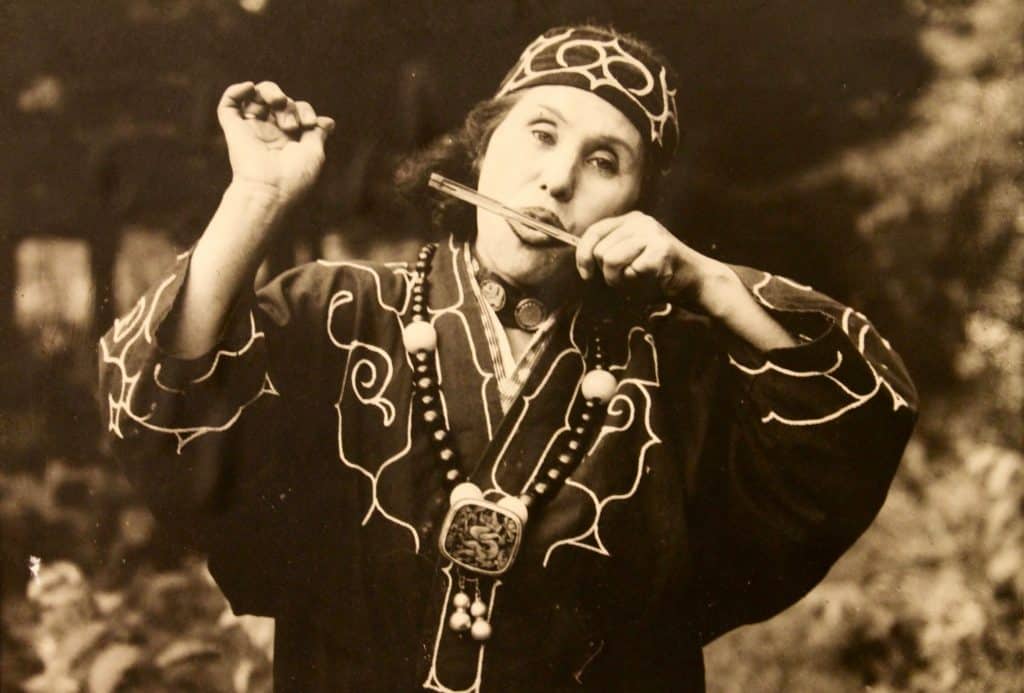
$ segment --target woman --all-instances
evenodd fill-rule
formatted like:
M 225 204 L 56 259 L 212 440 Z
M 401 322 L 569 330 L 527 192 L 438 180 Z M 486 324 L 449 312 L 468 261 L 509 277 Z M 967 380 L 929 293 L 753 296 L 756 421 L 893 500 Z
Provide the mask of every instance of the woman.
M 315 180 L 333 122 L 268 82 L 228 87 L 218 109 L 235 177 L 197 246 L 100 343 L 109 430 L 127 470 L 159 515 L 209 552 L 211 570 L 235 610 L 276 617 L 275 679 L 278 690 L 595 691 L 703 690 L 702 645 L 733 627 L 772 616 L 804 595 L 869 524 L 882 503 L 914 420 L 915 393 L 899 359 L 862 315 L 792 281 L 717 261 L 692 250 L 648 214 L 658 174 L 670 164 L 678 136 L 675 90 L 665 64 L 644 44 L 609 30 L 578 26 L 549 31 L 529 46 L 498 90 L 427 161 L 464 164 L 465 182 L 514 209 L 578 237 L 575 249 L 530 227 L 478 209 L 469 225 L 442 214 L 453 236 L 410 264 L 318 263 L 291 270 L 252 296 L 253 276 L 283 214 Z

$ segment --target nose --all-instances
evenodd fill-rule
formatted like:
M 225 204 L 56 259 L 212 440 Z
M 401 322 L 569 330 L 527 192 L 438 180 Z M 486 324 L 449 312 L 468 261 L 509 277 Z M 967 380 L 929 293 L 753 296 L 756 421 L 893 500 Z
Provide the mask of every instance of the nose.
M 545 191 L 560 202 L 567 202 L 572 198 L 575 189 L 577 172 L 575 158 L 562 153 L 553 152 L 546 157 L 541 175 L 541 189 Z

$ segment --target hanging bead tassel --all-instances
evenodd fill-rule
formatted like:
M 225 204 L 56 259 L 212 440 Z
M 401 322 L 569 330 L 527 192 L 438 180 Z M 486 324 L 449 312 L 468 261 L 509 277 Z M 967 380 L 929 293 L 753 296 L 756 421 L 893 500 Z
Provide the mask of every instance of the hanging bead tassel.
M 474 618 L 470 631 L 471 635 L 475 641 L 485 641 L 489 639 L 492 632 L 492 627 L 487 619 L 488 609 L 478 593 L 470 608 L 469 614 Z
M 449 626 L 453 631 L 461 633 L 471 629 L 472 619 L 467 610 L 470 606 L 470 596 L 464 592 L 460 591 L 453 596 L 452 604 L 455 609 L 449 619 Z

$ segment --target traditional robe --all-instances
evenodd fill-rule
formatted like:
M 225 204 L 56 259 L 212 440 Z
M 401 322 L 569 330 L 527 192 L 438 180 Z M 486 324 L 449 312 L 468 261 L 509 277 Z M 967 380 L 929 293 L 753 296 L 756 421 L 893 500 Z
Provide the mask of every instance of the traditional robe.
M 523 548 L 511 572 L 484 585 L 495 633 L 484 646 L 447 628 L 455 572 L 437 549 L 437 531 L 449 503 L 440 468 L 424 428 L 413 414 L 411 361 L 402 344 L 414 269 L 405 263 L 318 262 L 289 271 L 236 307 L 217 347 L 201 358 L 182 361 L 159 346 L 188 268 L 188 254 L 100 341 L 101 391 L 114 450 L 159 517 L 209 553 L 210 569 L 235 611 L 276 617 L 275 684 L 278 691 L 703 691 L 702 645 L 733 627 L 772 616 L 804 595 L 866 528 L 881 506 L 915 419 L 915 392 L 899 358 L 863 315 L 790 280 L 745 268 L 735 269 L 756 300 L 802 343 L 760 355 L 703 317 L 666 303 L 620 312 L 604 350 L 619 385 L 576 473 L 527 523 Z M 437 361 L 445 415 L 466 475 L 492 496 L 522 492 L 549 453 L 565 442 L 585 366 L 584 309 L 568 310 L 507 413 L 502 410 L 492 361 L 463 246 L 451 240 L 439 248 L 429 274 L 429 316 L 438 333 Z

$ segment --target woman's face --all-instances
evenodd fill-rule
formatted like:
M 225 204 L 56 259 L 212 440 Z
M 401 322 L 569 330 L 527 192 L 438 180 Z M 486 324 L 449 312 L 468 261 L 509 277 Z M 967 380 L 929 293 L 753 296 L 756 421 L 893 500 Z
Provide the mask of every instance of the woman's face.
M 618 109 L 588 91 L 566 86 L 547 85 L 526 89 L 492 134 L 481 162 L 478 190 L 530 216 L 560 226 L 578 237 L 594 222 L 630 211 L 639 197 L 643 175 L 643 139 L 633 124 Z M 475 256 L 487 268 L 519 286 L 537 287 L 561 285 L 575 277 L 573 248 L 530 229 L 478 208 Z

